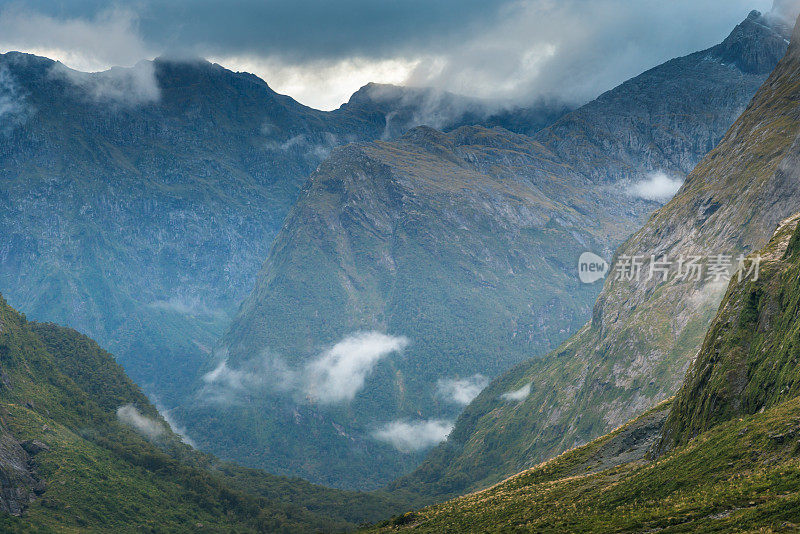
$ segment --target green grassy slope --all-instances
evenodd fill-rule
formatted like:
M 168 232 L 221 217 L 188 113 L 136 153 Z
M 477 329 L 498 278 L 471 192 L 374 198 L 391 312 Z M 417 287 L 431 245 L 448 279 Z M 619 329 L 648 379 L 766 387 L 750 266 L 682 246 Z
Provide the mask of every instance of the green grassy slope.
M 329 490 L 295 479 L 287 479 L 222 463 L 183 444 L 112 357 L 88 338 L 72 330 L 49 324 L 30 323 L 0 299 L 0 457 L 0 477 L 4 480 L 0 509 L 9 510 L 7 505 L 15 499 L 24 510 L 19 518 L 1 513 L 0 524 L 7 531 L 184 532 L 188 530 L 215 532 L 271 532 L 342 531 L 368 519 L 376 520 L 399 505 L 386 497 Z M 135 406 L 144 421 L 144 434 L 118 418 L 117 409 L 129 405 Z M 35 439 L 47 446 L 43 451 L 21 452 Z M 22 468 L 16 472 L 7 458 L 23 457 Z
M 785 223 L 768 249 L 764 250 L 759 279 L 731 285 L 713 325 L 677 396 L 666 427 L 665 446 L 684 443 L 693 436 L 721 422 L 769 408 L 786 398 L 800 395 L 800 229 L 796 229 L 799 217 L 795 216 Z
M 436 506 L 398 516 L 374 528 L 370 532 L 468 533 L 511 532 L 736 532 L 744 531 L 787 532 L 800 529 L 800 449 L 796 439 L 780 439 L 775 437 L 800 434 L 800 399 L 794 398 L 758 414 L 734 420 L 711 429 L 655 462 L 626 464 L 597 473 L 562 477 L 558 466 L 574 463 L 573 455 L 582 453 L 579 449 L 514 477 L 489 489 Z
M 800 381 L 797 364 L 798 296 L 800 265 L 800 213 L 783 224 L 761 254 L 765 258 L 760 280 L 731 281 L 725 300 L 708 333 L 698 358 L 674 401 L 667 402 L 612 433 L 515 476 L 487 490 L 394 518 L 380 525 L 375 531 L 454 532 L 678 532 L 797 531 L 800 527 Z M 624 437 L 635 427 L 649 427 L 651 436 L 646 447 L 637 447 Z M 610 444 L 616 441 L 630 454 L 622 462 L 608 462 Z M 670 451 L 659 456 L 664 443 Z

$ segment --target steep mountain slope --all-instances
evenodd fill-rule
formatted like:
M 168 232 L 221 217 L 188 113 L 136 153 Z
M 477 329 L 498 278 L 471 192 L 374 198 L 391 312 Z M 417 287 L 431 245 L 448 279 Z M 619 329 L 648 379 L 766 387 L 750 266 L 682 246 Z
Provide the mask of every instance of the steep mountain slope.
M 161 531 L 262 531 L 273 532 L 330 531 L 351 528 L 367 519 L 374 520 L 399 506 L 385 497 L 326 490 L 299 480 L 285 479 L 221 463 L 184 445 L 110 355 L 83 334 L 50 324 L 31 323 L 0 300 L 0 478 L 3 484 L 0 500 L 0 527 L 3 531 L 38 531 L 65 530 L 109 532 L 141 532 L 143 528 Z
M 223 402 L 199 403 L 194 398 L 181 419 L 198 422 L 205 412 L 214 419 L 207 425 L 192 424 L 192 433 L 204 447 L 243 461 L 329 484 L 370 484 L 389 479 L 418 461 L 418 450 L 401 453 L 375 440 L 372 434 L 382 426 L 405 418 L 418 423 L 456 415 L 460 405 L 439 386 L 449 380 L 483 381 L 476 374 L 498 374 L 533 348 L 540 351 L 556 345 L 587 313 L 597 290 L 569 278 L 568 271 L 583 246 L 602 250 L 628 232 L 618 207 L 603 208 L 603 198 L 577 175 L 565 173 L 558 162 L 545 166 L 547 154 L 527 137 L 470 126 L 446 135 L 428 128 L 415 129 L 395 144 L 377 143 L 339 149 L 318 169 L 278 238 L 253 295 L 243 304 L 239 318 L 225 337 L 226 349 L 203 385 L 200 398 L 222 397 Z M 350 372 L 367 374 L 363 388 L 354 383 L 351 398 L 327 400 L 306 383 L 309 363 L 360 332 L 381 332 L 409 342 L 406 348 L 377 360 L 354 361 Z M 243 390 L 227 380 L 227 373 L 262 376 Z M 293 374 L 300 383 L 287 389 L 287 381 L 274 377 L 278 369 Z M 504 325 L 503 331 L 487 329 L 484 325 Z M 341 372 L 348 372 L 349 363 L 342 361 Z
M 87 332 L 116 354 L 134 378 L 161 397 L 177 396 L 182 385 L 187 383 L 251 286 L 273 239 L 308 176 L 335 145 L 384 137 L 390 105 L 379 110 L 346 108 L 327 113 L 311 109 L 271 90 L 265 82 L 249 74 L 232 72 L 207 62 L 160 59 L 92 75 L 74 71 L 47 59 L 18 53 L 0 55 L 0 236 L 0 285 L 10 302 L 36 319 L 60 322 Z M 392 121 L 398 128 L 414 126 L 426 116 L 414 110 L 424 105 L 410 94 L 403 99 L 405 118 Z
M 800 471 L 797 460 L 800 449 L 800 400 L 798 386 L 798 277 L 800 273 L 800 213 L 785 221 L 762 252 L 760 278 L 733 279 L 720 310 L 706 336 L 704 344 L 676 399 L 662 404 L 610 434 L 513 477 L 489 489 L 441 505 L 395 517 L 374 530 L 382 532 L 410 530 L 417 532 L 532 532 L 555 531 L 586 532 L 683 532 L 794 531 L 800 528 Z M 672 448 L 666 455 L 656 456 L 658 440 Z
M 800 326 L 800 230 L 796 229 L 800 215 L 785 221 L 767 249 L 760 252 L 761 262 L 759 278 L 730 286 L 702 348 L 677 395 L 667 423 L 663 443 L 665 447 L 686 442 L 692 437 L 724 421 L 762 411 L 800 394 L 800 369 L 798 365 Z
M 355 144 L 334 151 L 314 174 L 279 234 L 250 297 L 244 302 L 200 393 L 207 400 L 210 389 L 236 390 L 236 407 L 193 402 L 185 412 L 202 444 L 221 455 L 282 473 L 291 473 L 329 484 L 367 485 L 385 481 L 418 461 L 418 450 L 437 440 L 425 431 L 437 425 L 440 440 L 461 406 L 491 378 L 517 362 L 555 347 L 586 320 L 599 287 L 579 284 L 574 267 L 582 251 L 593 250 L 607 256 L 658 205 L 631 192 L 634 185 L 683 175 L 717 142 L 785 51 L 786 26 L 753 12 L 720 46 L 663 64 L 616 88 L 529 138 L 498 128 L 462 127 L 445 134 L 421 127 L 390 143 Z M 376 331 L 407 340 L 405 350 L 364 360 L 352 392 L 335 403 L 324 401 L 309 384 L 305 373 L 333 347 L 360 331 Z M 301 384 L 287 386 L 287 374 Z M 231 395 L 211 392 L 229 403 Z
M 618 263 L 637 256 L 642 262 L 639 280 L 610 275 L 595 306 L 591 322 L 548 358 L 523 363 L 491 384 L 463 413 L 447 442 L 437 449 L 416 473 L 396 486 L 436 495 L 445 495 L 485 486 L 608 431 L 677 391 L 690 361 L 694 357 L 722 297 L 725 284 L 708 278 L 711 271 L 705 271 L 699 281 L 693 276 L 677 277 L 677 259 L 701 255 L 703 264 L 713 263 L 713 256 L 723 254 L 735 263 L 737 256 L 763 247 L 780 221 L 796 211 L 800 197 L 800 180 L 797 173 L 798 135 L 800 131 L 800 48 L 796 32 L 790 50 L 722 141 L 694 170 L 674 199 L 652 216 L 645 227 L 623 244 L 614 256 Z M 667 281 L 658 273 L 650 280 L 651 255 L 674 262 Z M 522 392 L 513 403 L 502 395 L 515 391 Z

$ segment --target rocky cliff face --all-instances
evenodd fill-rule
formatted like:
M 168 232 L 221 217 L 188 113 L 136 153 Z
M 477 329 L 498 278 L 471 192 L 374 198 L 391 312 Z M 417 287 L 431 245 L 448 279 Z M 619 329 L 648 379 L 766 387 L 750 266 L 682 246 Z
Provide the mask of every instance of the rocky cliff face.
M 578 257 L 586 249 L 608 254 L 657 206 L 648 189 L 651 183 L 683 177 L 721 137 L 764 80 L 769 57 L 775 65 L 786 46 L 784 29 L 754 12 L 718 47 L 668 62 L 616 88 L 528 138 L 501 129 L 461 128 L 445 134 L 421 127 L 395 142 L 360 144 L 337 150 L 313 175 L 279 235 L 255 286 L 226 336 L 211 381 L 230 390 L 232 374 L 245 410 L 226 408 L 225 417 L 216 416 L 219 406 L 192 407 L 189 412 L 209 448 L 246 462 L 332 484 L 370 484 L 388 478 L 417 460 L 404 441 L 394 440 L 406 450 L 393 452 L 380 442 L 383 427 L 408 430 L 455 417 L 459 406 L 442 393 L 446 385 L 472 386 L 533 355 L 539 355 L 556 346 L 589 317 L 589 305 L 599 287 L 579 284 L 575 271 Z M 335 406 L 319 402 L 308 388 L 265 387 L 265 379 L 252 379 L 256 387 L 242 388 L 238 378 L 289 372 L 294 377 L 328 350 L 359 331 L 376 331 L 409 340 L 405 350 L 375 362 L 352 397 Z M 200 395 L 209 395 L 206 380 Z
M 30 455 L 16 439 L 3 428 L 0 432 L 0 512 L 18 516 L 23 513 L 33 499 L 44 492 L 45 484 L 39 478 Z
M 489 483 L 599 435 L 676 392 L 690 362 L 695 355 L 723 295 L 727 283 L 703 276 L 678 278 L 674 262 L 671 277 L 648 276 L 653 254 L 657 260 L 702 257 L 705 264 L 717 254 L 733 258 L 763 247 L 781 220 L 795 212 L 800 198 L 800 182 L 796 174 L 797 142 L 800 126 L 798 81 L 800 77 L 800 60 L 796 33 L 791 48 L 722 141 L 692 172 L 675 198 L 654 214 L 642 229 L 625 242 L 614 255 L 617 263 L 636 256 L 642 260 L 642 276 L 636 279 L 611 275 L 594 307 L 592 321 L 548 358 L 523 364 L 492 383 L 464 412 L 449 439 L 416 474 L 399 486 L 433 483 L 434 493 L 456 491 Z M 502 394 L 526 388 L 520 402 L 505 402 Z

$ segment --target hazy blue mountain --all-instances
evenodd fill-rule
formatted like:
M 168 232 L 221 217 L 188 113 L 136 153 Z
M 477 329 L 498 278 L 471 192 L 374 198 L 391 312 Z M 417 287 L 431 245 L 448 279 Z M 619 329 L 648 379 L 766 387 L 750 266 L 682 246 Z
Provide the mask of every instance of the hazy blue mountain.
M 424 125 L 444 131 L 449 131 L 462 126 L 479 125 L 490 127 L 499 126 L 516 133 L 532 135 L 572 110 L 567 104 L 542 99 L 529 107 L 465 97 L 444 91 L 427 88 L 415 88 L 371 83 L 358 90 L 341 109 L 369 117 L 375 116 L 385 121 L 384 139 L 396 138 L 415 126 Z
M 444 437 L 461 407 L 494 376 L 517 363 L 555 348 L 589 319 L 599 285 L 581 285 L 577 279 L 577 260 L 582 251 L 593 250 L 607 257 L 656 207 L 665 187 L 675 186 L 722 137 L 786 50 L 789 29 L 784 24 L 753 11 L 720 45 L 660 65 L 608 92 L 529 137 L 500 128 L 463 127 L 444 133 L 428 128 L 416 128 L 394 142 L 357 143 L 335 150 L 311 177 L 275 241 L 253 291 L 241 307 L 195 397 L 184 412 L 201 444 L 218 454 L 277 472 L 297 474 L 326 484 L 368 487 L 388 480 L 417 462 L 421 452 L 411 444 L 431 444 Z M 484 451 L 480 462 L 492 463 L 491 451 Z
M 242 299 L 248 294 L 273 239 L 308 176 L 336 145 L 383 137 L 390 107 L 368 111 L 346 107 L 332 112 L 317 112 L 273 91 L 263 80 L 246 73 L 235 73 L 208 62 L 162 59 L 96 74 L 79 73 L 45 58 L 10 52 L 0 56 L 0 236 L 0 287 L 12 303 L 36 319 L 58 321 L 91 334 L 116 354 L 134 378 L 167 402 L 189 383 Z M 424 115 L 413 112 L 413 95 L 403 99 L 408 122 Z

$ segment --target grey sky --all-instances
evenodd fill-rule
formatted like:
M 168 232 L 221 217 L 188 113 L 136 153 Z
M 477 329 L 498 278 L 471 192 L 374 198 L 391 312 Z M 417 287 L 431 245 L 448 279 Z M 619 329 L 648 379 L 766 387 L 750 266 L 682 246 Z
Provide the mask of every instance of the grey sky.
M 751 9 L 770 10 L 772 0 L 405 0 L 342 0 L 336 1 L 302 0 L 232 1 L 145 0 L 109 8 L 107 3 L 94 0 L 8 2 L 0 0 L 0 52 L 14 49 L 47 55 L 81 70 L 97 70 L 163 54 L 201 55 L 235 69 L 253 71 L 275 88 L 307 104 L 328 109 L 339 105 L 355 90 L 368 81 L 430 85 L 474 96 L 525 101 L 540 95 L 556 95 L 575 101 L 585 100 L 664 60 L 717 44 Z

